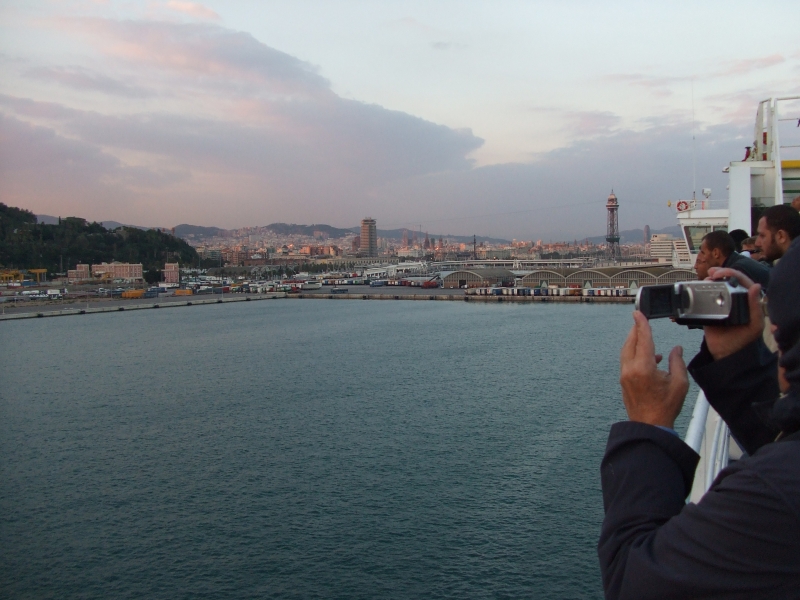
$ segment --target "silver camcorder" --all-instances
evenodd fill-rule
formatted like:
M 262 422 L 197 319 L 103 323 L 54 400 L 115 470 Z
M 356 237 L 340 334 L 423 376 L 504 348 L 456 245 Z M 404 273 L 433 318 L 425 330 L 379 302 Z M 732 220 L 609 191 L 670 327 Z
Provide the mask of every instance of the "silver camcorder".
M 698 327 L 708 325 L 741 325 L 748 324 L 750 319 L 747 290 L 740 285 L 737 279 L 731 278 L 725 280 L 680 282 L 673 285 L 662 285 L 644 286 L 638 290 L 636 301 L 636 309 L 642 312 L 647 319 L 672 318 L 679 324 Z

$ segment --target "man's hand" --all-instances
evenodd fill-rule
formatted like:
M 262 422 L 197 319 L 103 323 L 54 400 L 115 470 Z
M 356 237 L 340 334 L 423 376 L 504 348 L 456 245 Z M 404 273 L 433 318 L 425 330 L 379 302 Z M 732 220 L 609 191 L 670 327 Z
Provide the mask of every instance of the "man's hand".
M 634 311 L 633 316 L 635 322 L 621 351 L 620 359 L 621 367 L 620 380 L 624 405 L 630 420 L 673 429 L 675 420 L 682 408 L 689 386 L 688 373 L 682 357 L 682 349 L 679 345 L 672 349 L 669 356 L 669 373 L 656 368 L 662 357 L 656 355 L 649 322 L 640 311 Z
M 750 317 L 750 324 L 738 326 L 704 326 L 705 340 L 710 353 L 715 360 L 719 360 L 737 352 L 756 340 L 763 334 L 764 324 L 764 317 L 761 305 L 761 286 L 756 284 L 741 272 L 726 268 L 710 268 L 709 273 L 709 279 L 716 280 L 725 278 L 736 277 L 740 285 L 748 290 L 748 298 Z

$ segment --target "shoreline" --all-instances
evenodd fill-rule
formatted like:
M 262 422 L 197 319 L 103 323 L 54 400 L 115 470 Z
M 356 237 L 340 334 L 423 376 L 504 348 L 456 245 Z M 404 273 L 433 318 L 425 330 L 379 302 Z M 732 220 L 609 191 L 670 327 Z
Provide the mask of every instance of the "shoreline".
M 398 300 L 476 302 L 489 303 L 532 303 L 536 302 L 551 303 L 597 303 L 632 304 L 636 300 L 632 297 L 592 296 L 472 296 L 448 293 L 415 293 L 393 294 L 356 293 L 338 294 L 326 293 L 323 289 L 317 293 L 288 294 L 284 292 L 265 294 L 231 295 L 224 298 L 187 297 L 176 300 L 171 297 L 157 300 L 153 302 L 119 301 L 115 306 L 62 308 L 48 311 L 46 306 L 25 307 L 31 310 L 17 309 L 13 313 L 0 314 L 0 321 L 80 315 L 123 312 L 135 310 L 147 310 L 169 308 L 281 299 L 307 300 L 311 299 L 334 300 Z M 75 302 L 79 305 L 84 303 Z

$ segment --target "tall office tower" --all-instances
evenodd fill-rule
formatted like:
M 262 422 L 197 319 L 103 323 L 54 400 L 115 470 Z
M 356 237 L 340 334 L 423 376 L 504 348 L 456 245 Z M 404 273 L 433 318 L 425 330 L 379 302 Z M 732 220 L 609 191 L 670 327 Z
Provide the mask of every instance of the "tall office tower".
M 607 232 L 606 239 L 609 258 L 615 260 L 620 258 L 620 248 L 619 243 L 620 239 L 618 221 L 618 210 L 619 206 L 618 201 L 612 190 L 607 200 Z
M 646 244 L 650 242 L 651 234 L 651 230 L 649 225 L 645 225 L 644 230 L 644 244 Z
M 369 257 L 373 257 L 377 256 L 377 234 L 376 221 L 373 219 L 368 217 L 361 221 L 360 248 L 360 252 Z

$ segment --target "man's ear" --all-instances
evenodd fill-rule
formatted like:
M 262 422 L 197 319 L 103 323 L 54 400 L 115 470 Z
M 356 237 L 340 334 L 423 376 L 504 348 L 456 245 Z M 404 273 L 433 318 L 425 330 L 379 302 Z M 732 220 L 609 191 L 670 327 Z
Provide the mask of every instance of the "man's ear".
M 721 264 L 725 263 L 724 262 L 724 258 L 723 258 L 721 250 L 718 248 L 714 248 L 711 252 L 714 262 L 718 262 Z
M 790 242 L 789 235 L 785 230 L 779 229 L 774 233 L 773 237 L 776 244 L 782 247 L 787 246 Z

